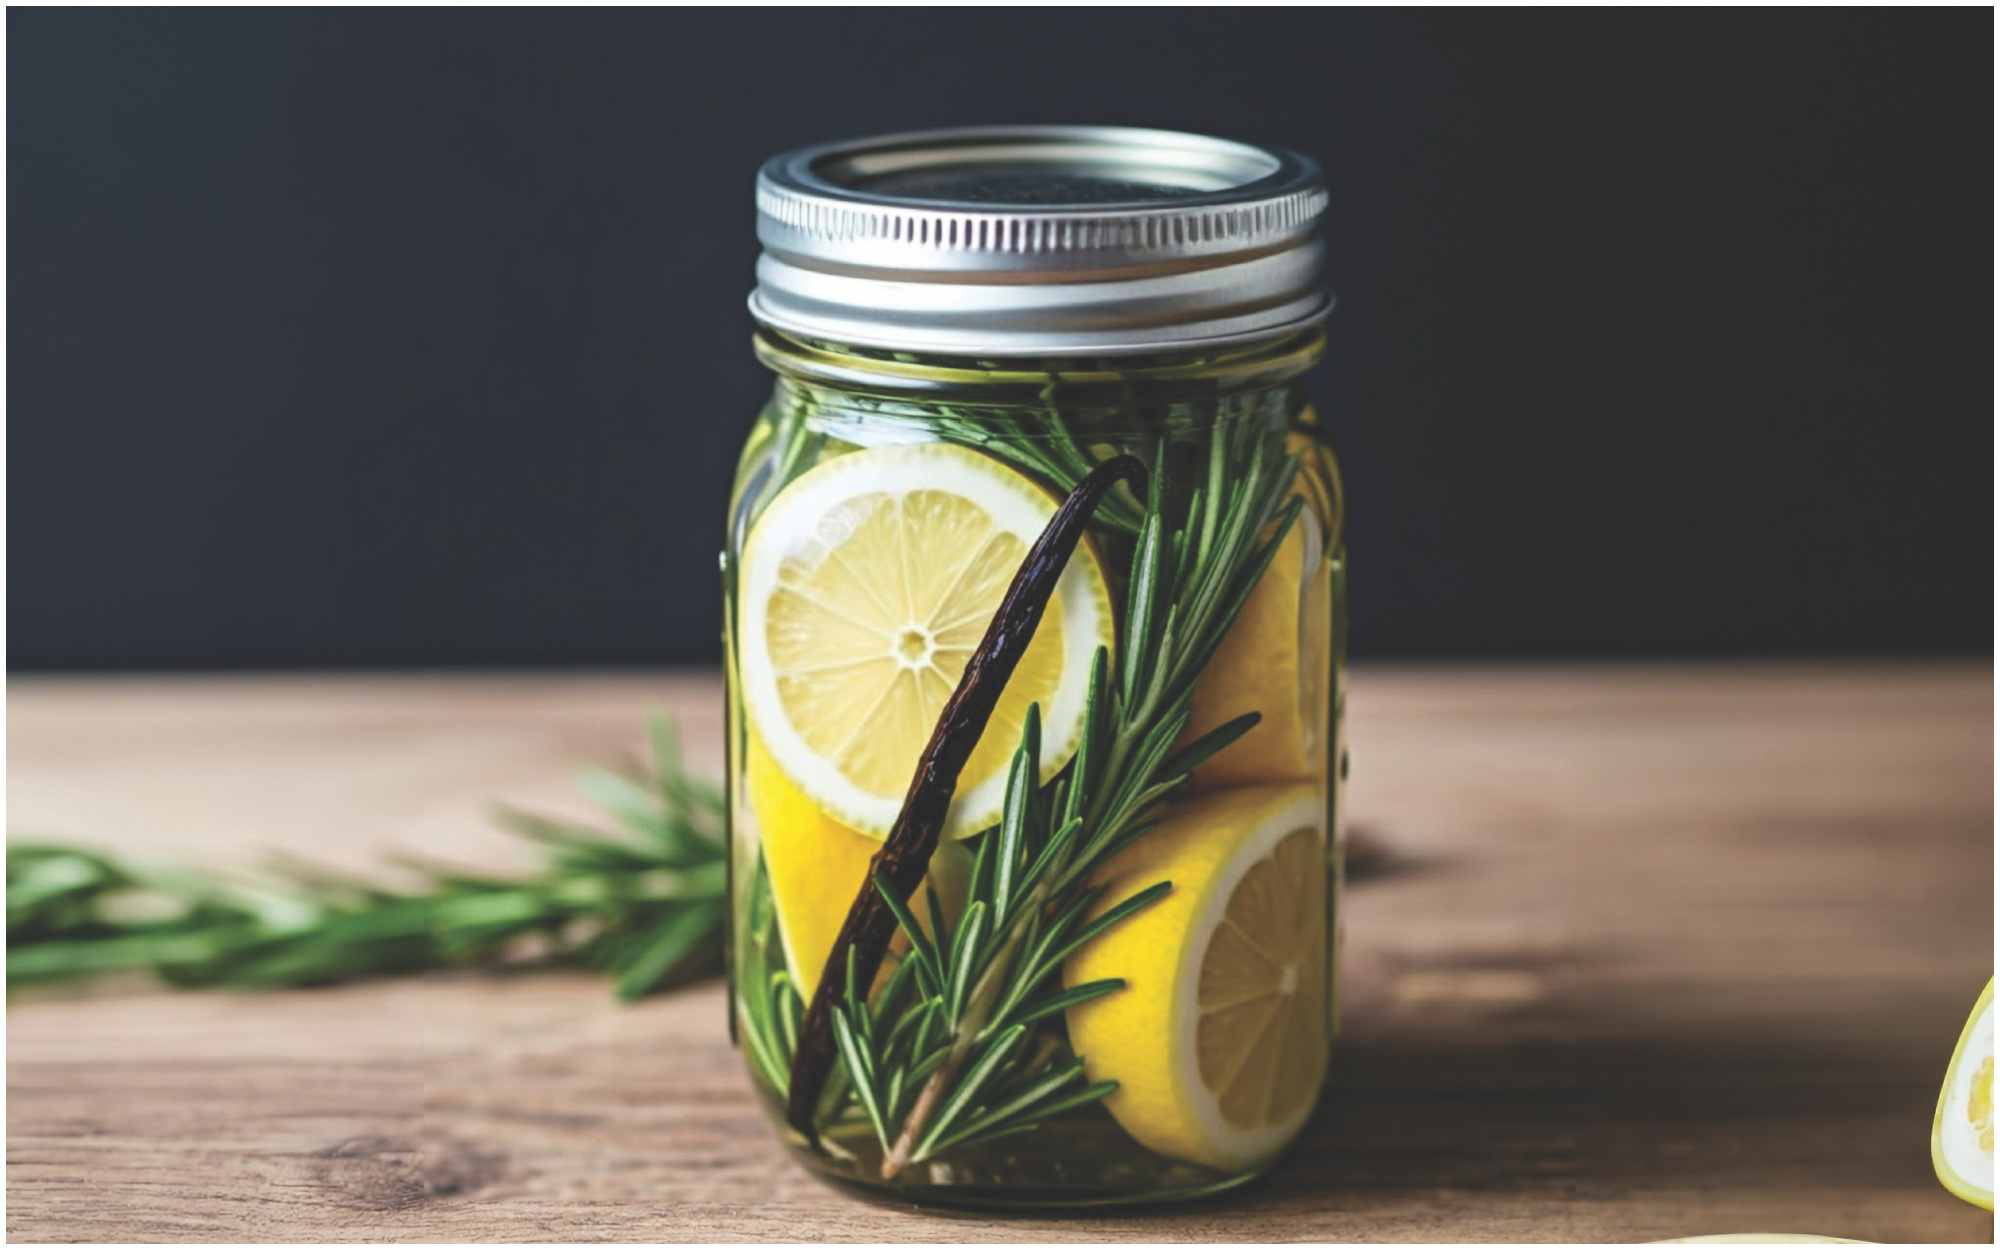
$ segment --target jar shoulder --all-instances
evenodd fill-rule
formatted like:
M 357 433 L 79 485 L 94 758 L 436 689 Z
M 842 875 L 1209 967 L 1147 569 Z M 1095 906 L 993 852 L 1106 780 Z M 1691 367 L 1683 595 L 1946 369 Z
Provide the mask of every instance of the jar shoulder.
M 870 397 L 843 397 L 803 392 L 781 380 L 753 419 L 738 459 L 731 494 L 731 539 L 740 541 L 747 525 L 775 493 L 803 472 L 837 457 L 874 446 L 946 441 L 974 448 L 1020 470 L 1060 494 L 1073 484 L 1065 470 L 1084 467 L 1119 451 L 1132 451 L 1150 461 L 1163 438 L 1204 442 L 1236 424 L 1261 422 L 1283 428 L 1285 449 L 1298 458 L 1296 485 L 1321 525 L 1326 550 L 1338 549 L 1344 537 L 1344 492 L 1338 458 L 1315 406 L 1287 386 L 1227 398 L 1231 403 L 1171 405 L 1137 413 L 1114 410 L 967 404 L 941 401 L 882 403 Z

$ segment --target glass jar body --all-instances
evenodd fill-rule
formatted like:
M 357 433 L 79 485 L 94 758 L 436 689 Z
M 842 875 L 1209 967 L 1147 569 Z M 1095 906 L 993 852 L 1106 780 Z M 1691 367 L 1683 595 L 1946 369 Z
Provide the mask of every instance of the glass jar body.
M 780 1133 L 807 1165 L 829 1178 L 914 1202 L 1041 1208 L 1158 1201 L 1218 1192 L 1259 1175 L 1301 1129 L 1321 1086 L 1337 1013 L 1345 633 L 1343 514 L 1338 470 L 1298 379 L 1321 350 L 1318 333 L 1204 356 L 996 362 L 926 359 L 796 341 L 766 332 L 759 352 L 780 376 L 739 464 L 723 561 L 731 824 L 731 1026 Z M 849 972 L 841 924 L 881 863 L 877 857 L 941 708 L 1040 525 L 1092 466 L 1123 452 L 1145 463 L 1148 485 L 1104 499 L 958 783 L 950 820 L 874 977 Z M 806 1130 L 786 1110 L 798 1049 L 818 1044 L 831 1051 L 831 1071 Z M 823 981 L 835 1026 L 815 1043 L 802 1026 Z

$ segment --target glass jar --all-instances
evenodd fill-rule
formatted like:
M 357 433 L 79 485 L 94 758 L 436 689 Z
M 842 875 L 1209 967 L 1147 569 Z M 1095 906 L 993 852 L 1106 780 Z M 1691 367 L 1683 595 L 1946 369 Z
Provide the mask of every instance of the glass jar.
M 1196 1197 L 1244 1183 L 1268 1167 L 1303 1126 L 1321 1089 L 1336 1018 L 1345 599 L 1342 498 L 1336 465 L 1300 378 L 1321 354 L 1327 307 L 1313 227 L 1326 198 L 1311 162 L 1280 152 L 1165 132 L 1046 127 L 910 134 L 777 157 L 761 174 L 757 353 L 778 377 L 738 467 L 723 561 L 731 824 L 731 1025 L 776 1125 L 804 1163 L 828 1178 L 919 1203 L 1049 1208 Z M 1097 500 L 1073 552 L 1050 556 L 1045 531 L 1071 492 Z

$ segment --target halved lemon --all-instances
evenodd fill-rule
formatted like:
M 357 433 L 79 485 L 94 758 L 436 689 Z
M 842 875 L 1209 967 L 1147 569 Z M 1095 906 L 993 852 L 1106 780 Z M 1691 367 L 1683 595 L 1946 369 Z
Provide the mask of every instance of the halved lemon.
M 738 641 L 743 696 L 776 765 L 823 813 L 864 835 L 885 837 L 899 810 L 937 718 L 1030 546 L 1054 513 L 1058 501 L 1031 480 L 977 452 L 945 443 L 868 448 L 827 461 L 786 485 L 754 524 L 742 557 Z M 1113 614 L 1103 571 L 1088 542 L 1079 545 L 959 782 L 945 832 L 949 838 L 969 837 L 999 820 L 1010 763 L 1030 704 L 1039 704 L 1043 718 L 1042 781 L 1054 777 L 1076 748 L 1084 717 L 1092 653 L 1113 641 Z
M 1260 712 L 1261 720 L 1248 733 L 1197 768 L 1193 778 L 1202 788 L 1300 780 L 1323 776 L 1329 759 L 1326 740 L 1332 641 L 1332 567 L 1325 555 L 1321 523 L 1310 505 L 1302 510 L 1195 686 L 1184 744 L 1249 711 Z
M 1126 987 L 1068 1012 L 1070 1036 L 1091 1080 L 1120 1082 L 1105 1104 L 1129 1134 L 1160 1154 L 1230 1171 L 1258 1166 L 1278 1154 L 1311 1114 L 1324 1074 L 1329 1046 L 1326 801 L 1317 784 L 1244 788 L 1197 797 L 1169 808 L 1162 824 L 1114 859 L 1096 878 L 1107 888 L 1099 912 L 1164 879 L 1174 886 L 1169 893 L 1078 951 L 1064 968 L 1066 985 L 1123 977 Z
M 745 782 L 762 849 L 787 962 L 803 999 L 812 998 L 840 929 L 861 888 L 872 872 L 872 860 L 883 844 L 826 816 L 778 770 L 754 728 L 747 735 L 744 768 Z M 928 878 L 950 920 L 959 915 L 970 878 L 971 854 L 957 843 L 941 843 L 933 856 Z M 928 933 L 928 907 L 918 906 L 913 913 Z M 892 948 L 898 950 L 907 944 L 899 933 Z
M 1994 1160 L 1994 1112 L 1992 1091 L 1994 1067 L 1993 985 L 1990 979 L 1961 1034 L 1945 1077 L 1934 1119 L 1931 1150 L 1935 1171 L 1942 1182 L 1953 1194 L 1984 1209 L 1993 1210 Z

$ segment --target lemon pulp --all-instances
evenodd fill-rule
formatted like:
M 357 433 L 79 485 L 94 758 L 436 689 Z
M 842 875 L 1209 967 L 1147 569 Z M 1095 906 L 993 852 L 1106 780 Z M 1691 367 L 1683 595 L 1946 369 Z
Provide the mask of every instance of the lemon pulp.
M 1994 1060 L 1990 1055 L 1981 1060 L 1971 1080 L 1966 1116 L 1972 1127 L 1974 1137 L 1983 1152 L 1990 1156 L 1994 1148 L 1994 1133 L 1992 1095 Z
M 759 516 L 745 545 L 741 586 L 741 666 L 744 694 L 776 766 L 821 810 L 849 828 L 879 839 L 893 823 L 934 725 L 1026 553 L 1055 510 L 1056 501 L 1031 480 L 976 452 L 944 443 L 863 449 L 823 463 L 788 484 Z M 961 777 L 945 833 L 966 837 L 998 820 L 1008 770 L 1030 704 L 1040 705 L 1044 721 L 1043 781 L 1052 778 L 1072 754 L 1081 731 L 1091 653 L 1112 643 L 1111 601 L 1094 551 L 1080 544 Z
M 1121 1083 L 1105 1104 L 1131 1136 L 1160 1154 L 1229 1171 L 1258 1166 L 1277 1154 L 1302 1125 L 1316 1098 L 1328 1058 L 1325 795 L 1317 784 L 1242 788 L 1191 799 L 1168 808 L 1160 826 L 1115 858 L 1096 878 L 1107 887 L 1100 912 L 1163 879 L 1174 883 L 1170 893 L 1077 951 L 1065 968 L 1066 985 L 1122 976 L 1126 988 L 1069 1011 L 1070 1035 L 1091 1079 Z
M 1326 972 L 1324 943 L 1301 941 L 1301 935 L 1316 932 L 1325 904 L 1325 863 L 1317 829 L 1307 826 L 1285 835 L 1270 855 L 1253 863 L 1227 901 L 1223 923 L 1215 930 L 1200 963 L 1196 1054 L 1203 1085 L 1215 1093 L 1224 1119 L 1237 1128 L 1254 1129 L 1285 1113 L 1301 1090 L 1316 1090 L 1324 1045 Z

